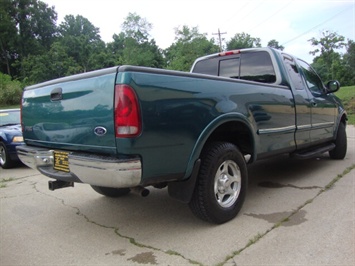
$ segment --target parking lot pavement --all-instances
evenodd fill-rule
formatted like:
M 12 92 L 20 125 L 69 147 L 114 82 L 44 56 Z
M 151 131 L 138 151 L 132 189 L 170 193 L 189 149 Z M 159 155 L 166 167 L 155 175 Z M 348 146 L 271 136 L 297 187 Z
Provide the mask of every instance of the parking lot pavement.
M 149 197 L 143 198 L 136 195 L 131 195 L 117 199 L 106 198 L 93 191 L 88 185 L 76 184 L 74 188 L 69 188 L 53 191 L 48 190 L 48 178 L 31 169 L 24 167 L 0 171 L 0 265 L 182 265 L 355 265 L 355 169 L 355 127 L 348 127 L 348 153 L 345 160 L 337 161 L 329 159 L 327 154 L 310 160 L 302 161 L 291 159 L 287 156 L 261 161 L 249 167 L 249 185 L 247 199 L 239 215 L 233 220 L 225 224 L 217 226 L 203 222 L 193 216 L 187 206 L 170 198 L 166 190 L 152 189 Z

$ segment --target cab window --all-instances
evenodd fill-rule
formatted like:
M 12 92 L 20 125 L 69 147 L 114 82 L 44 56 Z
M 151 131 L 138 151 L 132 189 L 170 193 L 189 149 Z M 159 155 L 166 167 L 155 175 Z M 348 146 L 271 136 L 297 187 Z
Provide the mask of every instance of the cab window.
M 218 57 L 210 58 L 197 62 L 192 72 L 197 73 L 206 74 L 238 79 L 261 82 L 266 83 L 274 83 L 276 80 L 276 76 L 274 68 L 272 62 L 271 58 L 268 52 L 264 51 L 258 51 L 254 52 L 245 52 L 237 55 L 223 57 Z
M 212 58 L 208 59 L 202 60 L 196 63 L 194 67 L 193 72 L 196 73 L 204 74 L 217 76 L 218 74 L 218 62 L 219 58 Z
M 233 59 L 222 60 L 220 61 L 219 72 L 219 76 L 225 77 L 234 78 L 238 79 L 240 75 L 239 71 L 240 67 L 240 62 L 239 58 L 231 58 Z
M 320 94 L 324 92 L 324 86 L 320 78 L 319 77 L 310 65 L 305 62 L 301 60 L 299 60 L 297 61 L 304 75 L 304 79 L 305 79 L 307 86 L 312 93 Z
M 304 86 L 303 83 L 302 78 L 296 65 L 296 63 L 292 57 L 286 54 L 283 54 L 283 59 L 290 78 L 292 83 L 296 90 L 304 90 Z
M 270 55 L 264 51 L 259 52 L 251 52 L 243 54 L 241 56 L 240 79 L 260 82 L 267 83 L 274 83 L 276 80 L 276 76 Z

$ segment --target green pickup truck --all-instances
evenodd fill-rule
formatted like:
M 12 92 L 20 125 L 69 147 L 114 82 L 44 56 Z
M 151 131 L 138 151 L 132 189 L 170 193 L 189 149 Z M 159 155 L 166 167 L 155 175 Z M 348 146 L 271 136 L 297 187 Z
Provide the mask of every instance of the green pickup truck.
M 169 195 L 188 204 L 194 214 L 201 219 L 214 223 L 223 223 L 234 218 L 241 208 L 247 192 L 248 176 L 246 165 L 268 157 L 286 153 L 296 158 L 306 159 L 328 151 L 332 159 L 344 159 L 347 149 L 346 127 L 347 115 L 339 99 L 332 94 L 341 87 L 336 80 L 324 84 L 314 70 L 305 62 L 286 53 L 269 48 L 254 48 L 224 52 L 203 57 L 196 60 L 190 73 L 134 66 L 120 66 L 53 80 L 25 88 L 22 100 L 22 129 L 26 145 L 17 147 L 18 155 L 22 162 L 52 179 L 49 183 L 50 190 L 73 186 L 75 182 L 90 184 L 95 191 L 108 197 L 118 197 L 133 192 L 146 196 L 149 192 L 148 186 L 159 188 L 168 187 Z

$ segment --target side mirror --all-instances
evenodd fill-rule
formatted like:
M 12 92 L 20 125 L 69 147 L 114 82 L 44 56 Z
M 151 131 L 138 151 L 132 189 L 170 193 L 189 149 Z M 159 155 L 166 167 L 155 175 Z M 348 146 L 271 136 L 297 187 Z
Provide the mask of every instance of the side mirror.
M 326 83 L 326 89 L 327 93 L 333 93 L 339 90 L 340 88 L 340 83 L 336 80 L 332 80 L 334 81 L 330 81 Z

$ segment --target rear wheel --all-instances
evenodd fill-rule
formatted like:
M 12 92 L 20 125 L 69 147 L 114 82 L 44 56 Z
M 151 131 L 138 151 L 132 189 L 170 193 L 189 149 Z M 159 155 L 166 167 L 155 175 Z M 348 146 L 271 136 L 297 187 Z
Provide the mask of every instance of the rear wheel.
M 347 150 L 347 141 L 346 128 L 344 123 L 340 123 L 339 125 L 337 134 L 335 142 L 336 147 L 333 150 L 329 151 L 329 154 L 332 159 L 336 159 L 340 160 L 345 158 Z
M 215 142 L 208 146 L 203 152 L 201 157 L 202 162 L 196 186 L 191 200 L 189 206 L 192 212 L 198 217 L 209 222 L 220 224 L 228 221 L 234 218 L 240 210 L 243 204 L 246 195 L 247 185 L 247 170 L 244 158 L 239 150 L 234 144 L 226 142 Z
M 97 186 L 91 185 L 92 188 L 98 193 L 105 196 L 110 197 L 120 197 L 129 194 L 130 190 L 129 188 L 114 188 Z

